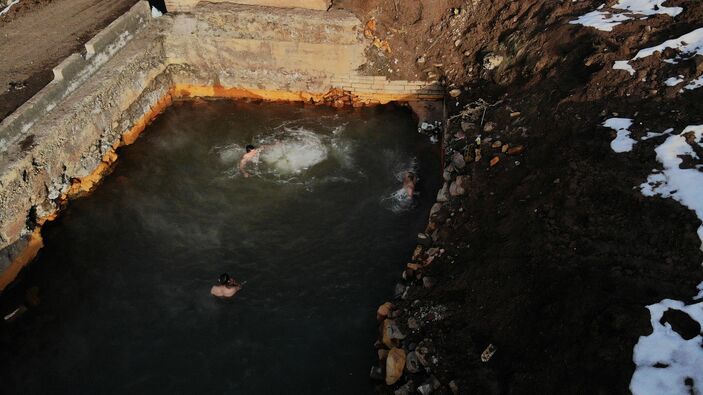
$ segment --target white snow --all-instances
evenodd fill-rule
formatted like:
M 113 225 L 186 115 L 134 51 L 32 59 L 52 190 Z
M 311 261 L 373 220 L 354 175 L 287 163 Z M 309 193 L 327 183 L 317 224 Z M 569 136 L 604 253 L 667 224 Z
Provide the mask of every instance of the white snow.
M 632 19 L 624 14 L 613 14 L 609 12 L 596 10 L 586 14 L 573 21 L 568 22 L 571 24 L 578 24 L 604 31 L 612 31 L 613 27 L 619 25 L 623 22 Z
M 634 68 L 630 65 L 628 61 L 615 61 L 613 67 L 614 70 L 622 70 L 627 71 L 630 75 L 634 75 L 636 73 L 635 72 Z
M 697 55 L 703 55 L 703 28 L 699 28 L 678 38 L 668 40 L 661 44 L 656 46 L 640 50 L 632 60 L 641 59 L 653 55 L 654 53 L 663 51 L 668 48 L 677 49 L 680 53 L 676 59 L 666 59 L 667 62 L 676 64 L 683 56 L 690 57 Z
M 654 332 L 647 336 L 641 336 L 633 351 L 633 362 L 637 365 L 630 384 L 630 389 L 634 395 L 685 394 L 693 393 L 685 383 L 686 378 L 693 379 L 694 388 L 699 388 L 703 382 L 703 337 L 699 335 L 689 340 L 684 339 L 672 329 L 669 323 L 661 324 L 660 320 L 664 312 L 670 308 L 680 310 L 686 313 L 693 319 L 703 326 L 703 302 L 689 305 L 680 301 L 665 299 L 658 303 L 648 306 L 651 317 L 650 321 Z
M 617 9 L 624 10 L 636 15 L 650 16 L 660 14 L 666 14 L 672 17 L 679 15 L 684 9 L 680 7 L 666 7 L 662 5 L 668 0 L 622 0 L 611 7 Z
M 633 125 L 633 120 L 628 118 L 610 118 L 604 122 L 604 126 L 617 131 L 617 136 L 611 143 L 611 148 L 617 153 L 627 152 L 631 151 L 636 141 L 630 137 L 630 133 L 629 128 Z
M 674 131 L 674 129 L 672 128 L 670 128 L 661 133 L 655 132 L 648 132 L 647 135 L 642 137 L 641 140 L 648 140 L 652 138 L 659 137 L 670 133 Z
M 605 4 L 599 6 L 597 10 L 586 14 L 569 23 L 572 24 L 579 24 L 604 31 L 612 31 L 613 27 L 618 25 L 626 21 L 636 19 L 645 19 L 654 15 L 661 14 L 665 14 L 674 17 L 680 14 L 684 10 L 680 7 L 664 7 L 663 4 L 667 0 L 622 0 L 605 10 Z
M 672 77 L 668 78 L 665 82 L 666 85 L 672 87 L 677 85 L 684 81 L 683 76 L 679 75 L 678 77 Z
M 12 6 L 18 3 L 19 3 L 20 0 L 12 0 L 7 6 L 1 10 L 0 11 L 0 16 L 4 16 L 9 11 Z
M 703 86 L 703 75 L 693 80 L 688 84 L 684 87 L 684 88 L 688 90 L 693 90 L 699 88 Z
M 164 15 L 163 14 L 163 13 L 157 9 L 158 8 L 152 6 L 151 9 L 151 16 L 154 18 L 158 18 Z
M 694 168 L 683 169 L 678 167 L 683 161 L 680 156 L 688 156 L 699 161 L 703 159 L 698 157 L 696 153 L 686 141 L 684 134 L 692 132 L 695 137 L 695 143 L 703 149 L 703 125 L 689 126 L 679 134 L 671 136 L 655 150 L 658 160 L 663 166 L 662 171 L 656 171 L 648 177 L 647 181 L 640 186 L 642 193 L 646 196 L 661 196 L 665 198 L 673 198 L 688 208 L 694 211 L 698 218 L 703 222 L 703 170 L 703 164 L 699 164 Z M 698 228 L 698 234 L 702 242 L 703 250 L 703 224 Z

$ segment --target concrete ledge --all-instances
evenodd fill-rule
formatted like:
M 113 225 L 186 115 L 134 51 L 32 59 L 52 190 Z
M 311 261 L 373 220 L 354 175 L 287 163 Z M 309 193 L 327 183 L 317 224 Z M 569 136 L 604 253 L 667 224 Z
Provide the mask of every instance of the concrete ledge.
M 230 3 L 281 8 L 299 8 L 324 11 L 328 10 L 332 2 L 331 0 L 205 0 L 211 3 Z M 167 10 L 170 12 L 191 12 L 201 0 L 165 0 Z
M 85 44 L 86 52 L 86 58 L 90 58 L 97 53 L 106 51 L 108 47 L 120 39 L 125 33 L 132 34 L 136 32 L 140 27 L 144 25 L 150 16 L 151 9 L 147 1 L 141 1 L 136 4 L 126 13 L 114 21 Z
M 114 21 L 85 45 L 87 52 L 86 58 L 75 52 L 53 69 L 54 79 L 45 87 L 6 118 L 0 124 L 0 155 L 6 151 L 9 145 L 22 139 L 24 134 L 34 125 L 35 121 L 50 112 L 58 105 L 60 101 L 71 93 L 93 74 L 133 37 L 133 35 L 147 23 L 150 17 L 150 8 L 147 1 L 140 1 L 127 12 Z
M 57 66 L 53 68 L 54 81 L 60 81 L 69 80 L 76 77 L 87 65 L 87 63 L 85 59 L 77 53 L 74 53 L 67 58 L 63 61 Z

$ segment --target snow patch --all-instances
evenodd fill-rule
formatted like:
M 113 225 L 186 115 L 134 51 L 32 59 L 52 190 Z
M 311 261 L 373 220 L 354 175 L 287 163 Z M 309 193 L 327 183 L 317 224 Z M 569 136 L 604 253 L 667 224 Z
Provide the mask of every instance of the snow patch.
M 703 75 L 693 80 L 688 84 L 683 89 L 692 90 L 699 88 L 703 86 Z
M 665 82 L 666 85 L 672 87 L 677 85 L 684 81 L 683 76 L 679 75 L 678 77 L 672 77 L 668 78 Z
M 628 61 L 615 61 L 613 67 L 614 70 L 622 70 L 627 71 L 630 75 L 634 75 L 635 73 L 635 69 L 630 65 Z
M 621 0 L 606 10 L 605 4 L 598 7 L 598 9 L 582 16 L 575 20 L 570 22 L 570 24 L 578 24 L 604 31 L 612 31 L 613 27 L 619 25 L 623 22 L 635 19 L 645 19 L 658 14 L 665 14 L 674 17 L 680 14 L 684 10 L 680 7 L 666 7 L 662 5 L 667 0 Z
M 693 143 L 703 148 L 703 125 L 697 126 L 689 126 L 679 134 L 671 136 L 662 144 L 655 149 L 657 159 L 663 166 L 663 170 L 655 172 L 648 177 L 647 181 L 640 186 L 642 193 L 646 196 L 660 196 L 666 198 L 673 198 L 688 208 L 694 211 L 698 218 L 703 222 L 703 163 L 691 168 L 680 168 L 679 166 L 683 163 L 682 156 L 688 156 L 694 159 L 701 160 L 693 149 L 687 142 L 685 135 L 693 134 Z M 698 234 L 702 242 L 703 250 L 703 224 L 698 228 Z
M 633 119 L 623 118 L 611 118 L 606 120 L 603 125 L 616 131 L 618 136 L 611 142 L 611 148 L 617 153 L 627 152 L 631 151 L 636 141 L 630 137 L 630 133 L 629 129 L 633 123 Z
M 703 28 L 699 28 L 678 38 L 668 40 L 661 44 L 656 46 L 640 50 L 632 60 L 642 59 L 652 55 L 657 52 L 662 52 L 668 48 L 674 49 L 679 51 L 679 54 L 673 59 L 666 59 L 663 61 L 674 64 L 682 60 L 698 55 L 703 55 Z
M 699 335 L 689 340 L 683 339 L 678 333 L 674 331 L 669 323 L 661 324 L 660 321 L 665 311 L 670 308 L 683 311 L 703 327 L 703 302 L 689 305 L 679 301 L 667 299 L 647 307 L 650 312 L 650 320 L 653 330 L 652 334 L 640 337 L 633 351 L 633 362 L 637 365 L 630 384 L 630 389 L 634 395 L 681 394 L 688 394 L 693 393 L 685 381 L 690 378 L 693 382 L 693 388 L 699 388 L 703 382 L 703 351 L 703 337 Z

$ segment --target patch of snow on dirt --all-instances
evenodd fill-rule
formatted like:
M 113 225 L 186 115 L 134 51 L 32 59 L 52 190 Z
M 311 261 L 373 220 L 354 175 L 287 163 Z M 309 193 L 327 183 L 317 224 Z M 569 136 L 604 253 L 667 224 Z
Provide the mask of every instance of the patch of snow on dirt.
M 703 164 L 698 164 L 691 168 L 679 168 L 683 161 L 682 156 L 687 156 L 701 162 L 700 158 L 687 140 L 703 149 L 703 125 L 697 126 L 689 126 L 679 134 L 668 137 L 665 142 L 656 148 L 657 159 L 663 166 L 662 171 L 656 171 L 648 177 L 647 181 L 640 186 L 642 193 L 646 196 L 658 196 L 674 199 L 695 212 L 698 218 L 703 222 Z M 698 234 L 703 244 L 703 224 L 698 228 Z
M 678 77 L 672 77 L 668 78 L 665 82 L 666 85 L 672 87 L 677 85 L 684 81 L 683 77 L 679 75 Z
M 630 75 L 634 75 L 636 73 L 635 72 L 634 68 L 630 65 L 628 61 L 615 61 L 613 67 L 614 70 L 622 70 L 627 71 Z
M 623 22 L 635 19 L 645 19 L 651 16 L 659 14 L 665 14 L 674 17 L 680 14 L 684 10 L 680 7 L 664 7 L 663 4 L 667 0 L 620 0 L 619 2 L 606 9 L 604 4 L 598 7 L 598 9 L 582 16 L 575 20 L 570 22 L 570 24 L 579 24 L 597 29 L 603 31 L 612 31 L 613 27 L 619 25 Z
M 697 55 L 703 55 L 703 28 L 699 28 L 678 38 L 668 40 L 661 44 L 656 46 L 640 50 L 632 60 L 642 59 L 652 55 L 657 52 L 662 52 L 668 48 L 674 49 L 679 51 L 679 54 L 673 59 L 664 59 L 665 62 L 674 64 L 683 59 L 691 58 Z
M 19 3 L 20 0 L 12 0 L 7 6 L 1 10 L 0 11 L 0 16 L 4 16 L 9 11 L 12 6 L 18 3 Z
M 648 306 L 651 317 L 650 321 L 653 329 L 652 334 L 640 337 L 633 350 L 633 362 L 637 365 L 630 384 L 630 389 L 634 395 L 677 394 L 692 394 L 691 388 L 699 388 L 703 382 L 703 351 L 703 337 L 699 335 L 687 341 L 674 331 L 667 321 L 663 325 L 660 321 L 663 315 L 669 308 L 682 311 L 703 326 L 703 302 L 689 305 L 680 301 L 665 299 L 658 303 Z M 686 384 L 687 379 L 694 381 L 691 386 Z
M 688 84 L 684 87 L 684 89 L 691 90 L 697 89 L 698 88 L 703 87 L 703 75 L 693 80 Z
M 616 131 L 618 136 L 611 142 L 611 148 L 617 153 L 627 152 L 631 151 L 636 141 L 630 137 L 630 133 L 629 128 L 632 126 L 633 120 L 626 118 L 611 118 L 606 120 L 603 125 Z

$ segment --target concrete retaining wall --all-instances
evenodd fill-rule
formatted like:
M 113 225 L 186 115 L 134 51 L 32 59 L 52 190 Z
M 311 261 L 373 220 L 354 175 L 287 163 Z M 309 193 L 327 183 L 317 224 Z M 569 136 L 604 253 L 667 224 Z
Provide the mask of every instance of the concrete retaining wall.
M 74 53 L 53 69 L 54 79 L 49 84 L 0 123 L 0 154 L 4 153 L 8 145 L 26 137 L 26 132 L 33 126 L 37 119 L 47 115 L 64 99 L 101 67 L 112 56 L 131 39 L 140 28 L 145 25 L 150 17 L 150 8 L 145 0 L 134 5 L 128 12 L 116 20 L 86 44 L 86 56 Z

